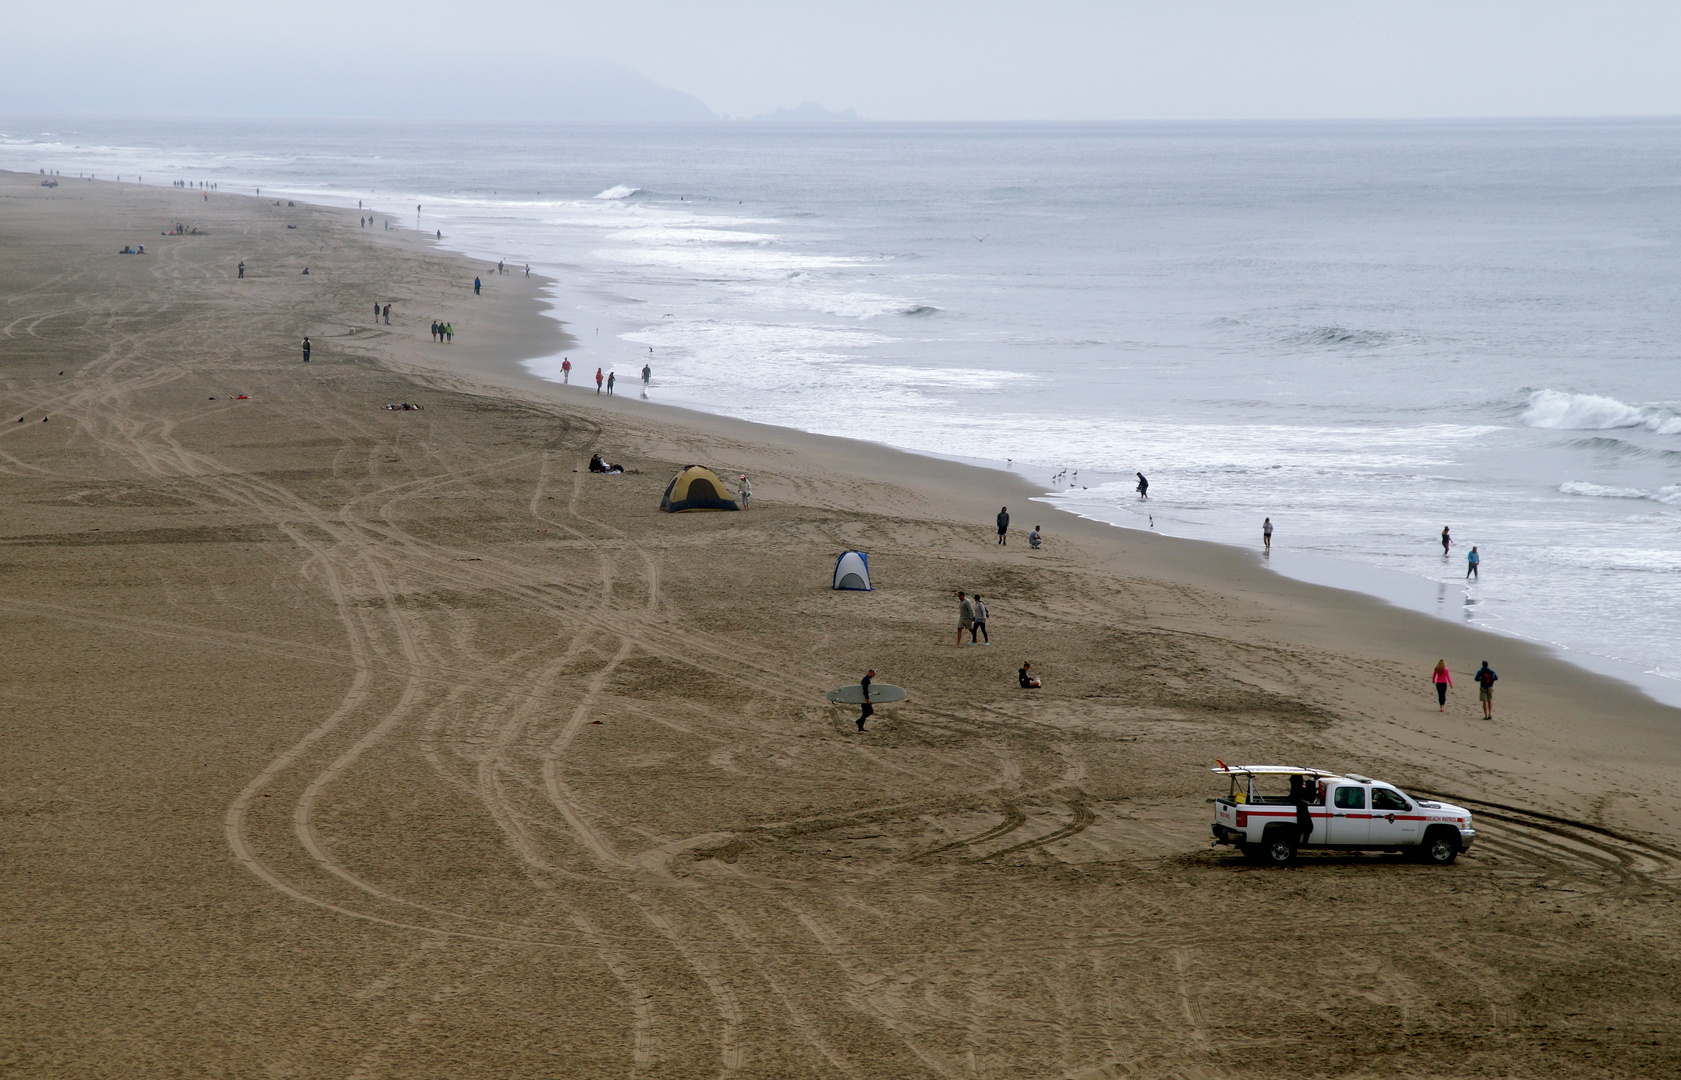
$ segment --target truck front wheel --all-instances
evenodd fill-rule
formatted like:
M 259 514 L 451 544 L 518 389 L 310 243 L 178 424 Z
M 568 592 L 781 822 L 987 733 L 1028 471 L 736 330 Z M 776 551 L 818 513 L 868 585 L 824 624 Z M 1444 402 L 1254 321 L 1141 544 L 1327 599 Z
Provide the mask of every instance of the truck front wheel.
M 1434 830 L 1427 834 L 1419 850 L 1421 860 L 1432 865 L 1445 866 L 1454 862 L 1459 852 L 1459 845 L 1449 830 Z

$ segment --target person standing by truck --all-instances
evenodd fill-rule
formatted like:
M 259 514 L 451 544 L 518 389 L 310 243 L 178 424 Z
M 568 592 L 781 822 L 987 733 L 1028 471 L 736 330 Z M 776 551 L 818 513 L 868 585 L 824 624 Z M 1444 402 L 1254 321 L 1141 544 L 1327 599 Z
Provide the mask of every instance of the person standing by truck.
M 1498 680 L 1498 676 L 1489 665 L 1485 659 L 1473 677 L 1479 686 L 1479 700 L 1482 706 L 1484 719 L 1492 719 L 1492 685 Z
M 1301 774 L 1291 774 L 1290 779 L 1290 801 L 1296 807 L 1298 828 L 1298 847 L 1306 847 L 1314 827 L 1309 807 L 1312 801 L 1312 790 L 1315 785 Z
M 1439 706 L 1439 712 L 1445 712 L 1445 703 L 1447 691 L 1452 685 L 1451 674 L 1444 659 L 1439 659 L 1438 663 L 1434 669 L 1431 677 L 1438 696 Z

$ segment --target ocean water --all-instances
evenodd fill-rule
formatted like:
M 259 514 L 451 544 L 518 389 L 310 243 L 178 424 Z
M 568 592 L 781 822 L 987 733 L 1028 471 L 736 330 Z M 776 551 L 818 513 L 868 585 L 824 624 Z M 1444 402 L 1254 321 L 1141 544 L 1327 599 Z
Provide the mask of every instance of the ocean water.
M 379 222 L 442 233 L 452 247 L 557 276 L 553 310 L 579 337 L 574 366 L 615 370 L 633 396 L 644 362 L 654 370 L 649 399 L 941 455 L 1004 463 L 1044 486 L 1046 501 L 1114 524 L 1259 548 L 1262 517 L 1274 520 L 1276 569 L 1372 591 L 1436 614 L 1546 643 L 1681 702 L 1681 121 L 1090 125 L 848 125 L 522 126 L 108 120 L 0 117 L 0 167 L 166 183 L 176 178 L 378 211 Z M 1477 545 L 1482 576 L 1466 582 L 1464 554 Z M 1150 502 L 1135 497 L 1137 471 L 1150 476 Z M 528 365 L 558 380 L 559 356 Z M 1444 559 L 1438 536 L 1447 525 L 1456 544 Z

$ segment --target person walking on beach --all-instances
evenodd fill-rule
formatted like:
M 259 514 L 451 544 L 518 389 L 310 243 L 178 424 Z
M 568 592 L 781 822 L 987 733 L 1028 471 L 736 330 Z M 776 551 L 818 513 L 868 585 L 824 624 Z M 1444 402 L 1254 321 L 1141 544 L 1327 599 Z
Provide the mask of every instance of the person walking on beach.
M 956 643 L 959 647 L 963 644 L 962 635 L 966 632 L 970 632 L 972 636 L 975 616 L 973 603 L 962 590 L 958 590 L 957 595 L 959 602 L 959 624 Z
M 384 305 L 383 310 L 384 323 L 389 326 L 390 320 L 390 304 L 388 303 Z
M 866 720 L 870 718 L 874 712 L 873 706 L 870 701 L 871 684 L 876 672 L 872 668 L 860 679 L 860 686 L 862 693 L 861 713 L 857 721 L 857 727 L 860 732 L 864 731 Z
M 243 280 L 245 276 L 245 264 L 242 260 L 238 265 L 238 279 Z
M 616 374 L 613 372 L 609 372 L 607 377 L 606 386 L 608 396 L 613 396 L 616 379 Z
M 602 369 L 598 367 L 595 377 L 598 396 L 602 391 L 602 386 L 604 379 L 604 375 Z
M 571 367 L 569 358 L 563 358 L 563 363 L 561 366 L 563 377 L 563 384 L 569 384 L 569 378 Z
M 1499 678 L 1485 659 L 1480 667 L 1473 677 L 1479 686 L 1479 701 L 1482 706 L 1484 719 L 1492 719 L 1492 686 Z
M 974 617 L 974 622 L 971 628 L 971 642 L 986 645 L 990 644 L 987 628 L 988 611 L 980 595 L 976 594 L 973 599 Z M 977 634 L 981 640 L 976 642 Z
M 1137 490 L 1141 501 L 1148 499 L 1148 491 L 1149 483 L 1146 477 L 1141 472 L 1137 472 L 1138 481 L 1137 486 Z
M 1431 678 L 1437 693 L 1439 705 L 1439 712 L 1444 712 L 1447 691 L 1452 685 L 1451 674 L 1444 659 L 1440 659 L 1434 669 Z
M 996 518 L 997 532 L 997 544 L 1001 546 L 1007 546 L 1007 533 L 1010 520 L 1007 507 L 1002 507 Z
M 1264 519 L 1262 532 L 1263 536 L 1264 547 L 1267 552 L 1270 552 L 1271 543 L 1273 531 L 1273 526 L 1269 517 Z
M 310 362 L 312 349 L 310 339 L 307 335 L 303 338 L 302 345 L 302 356 L 303 362 Z
M 645 363 L 642 369 L 641 374 L 642 383 L 645 390 L 649 386 L 651 379 L 651 364 Z
M 381 304 L 376 300 L 373 305 L 376 324 L 379 319 L 381 311 Z
M 431 324 L 430 331 L 432 339 L 436 342 L 440 336 L 440 325 L 437 320 L 433 320 Z
M 476 276 L 473 284 L 475 295 L 480 295 L 482 283 L 480 277 Z
M 750 510 L 752 494 L 749 478 L 746 474 L 740 474 L 739 479 L 740 487 L 739 500 L 742 511 Z
M 1475 577 L 1480 580 L 1479 568 L 1480 564 L 1480 556 L 1477 547 L 1474 544 L 1467 556 L 1467 579 Z
M 452 323 L 446 322 L 444 324 L 444 335 L 446 342 L 452 343 L 453 339 L 453 327 Z
M 1441 535 L 1441 541 L 1443 550 L 1444 558 L 1448 555 L 1449 549 L 1451 545 L 1451 539 L 1448 526 L 1444 526 Z

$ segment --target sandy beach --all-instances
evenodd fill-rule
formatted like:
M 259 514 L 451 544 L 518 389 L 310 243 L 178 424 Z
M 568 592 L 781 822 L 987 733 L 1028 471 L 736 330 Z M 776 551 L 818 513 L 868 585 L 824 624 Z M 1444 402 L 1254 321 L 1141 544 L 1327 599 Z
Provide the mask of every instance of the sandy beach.
M 419 234 L 358 228 L 356 212 L 164 188 L 0 174 L 0 608 L 5 624 L 0 1076 L 1117 1078 L 1670 1076 L 1680 1061 L 1681 713 L 1534 647 L 1267 572 L 1254 552 L 1124 531 L 1052 511 L 1014 475 L 638 401 L 631 371 L 614 399 L 528 377 L 517 362 L 574 345 L 541 310 L 544 281 L 466 261 Z M 1215 758 L 1350 770 L 1458 801 L 1477 812 L 1478 844 L 1445 869 L 1378 854 L 1305 856 L 1289 869 L 1255 868 L 1209 841 Z M 753 476 L 751 512 L 663 515 L 660 491 L 685 462 Z M 910 692 L 860 731 L 824 694 L 870 669 Z M 992 645 L 956 647 L 957 588 L 986 597 Z M 876 592 L 831 591 L 835 556 L 867 550 Z M 1468 674 L 1485 658 L 1500 672 L 1494 720 L 1483 721 Z M 1439 714 L 1428 673 L 1446 657 L 1458 684 Z M 592 451 L 627 467 L 623 477 L 588 473 Z M 1012 512 L 1011 545 L 994 544 L 999 506 Z M 452 344 L 429 339 L 432 319 L 454 322 Z M 1025 659 L 1046 687 L 1016 688 Z

